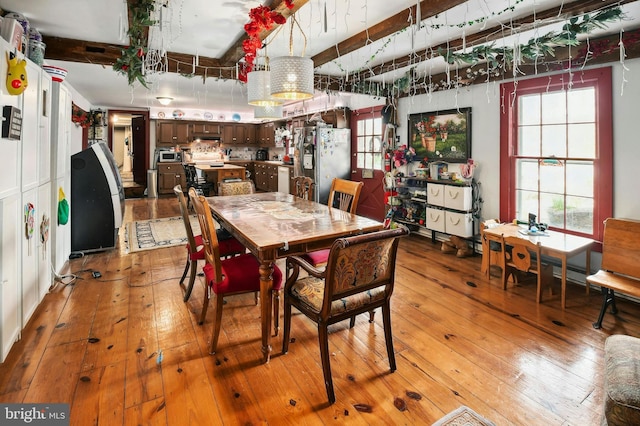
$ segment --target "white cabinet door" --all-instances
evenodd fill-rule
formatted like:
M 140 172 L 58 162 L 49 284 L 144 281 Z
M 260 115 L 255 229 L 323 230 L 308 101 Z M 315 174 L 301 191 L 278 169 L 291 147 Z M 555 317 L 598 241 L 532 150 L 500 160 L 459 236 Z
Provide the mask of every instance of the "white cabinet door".
M 38 114 L 39 116 L 39 164 L 38 168 L 39 176 L 39 182 L 41 185 L 51 180 L 51 130 L 50 126 L 51 114 L 51 99 L 52 95 L 51 90 L 52 84 L 51 77 L 45 72 L 41 72 L 40 83 L 39 108 Z
M 40 81 L 40 68 L 32 62 L 28 60 L 27 67 L 27 71 L 29 78 L 29 84 L 27 88 L 23 93 L 22 112 L 22 134 L 21 138 L 22 158 L 22 192 L 37 187 L 39 182 L 38 177 L 38 168 L 39 164 L 38 152 L 39 138 L 40 134 L 39 127 L 39 109 L 38 104 Z
M 21 226 L 22 231 L 19 236 L 21 243 L 21 248 L 22 286 L 21 290 L 22 306 L 22 326 L 24 327 L 33 313 L 39 302 L 38 279 L 38 252 L 37 243 L 38 233 L 36 231 L 39 213 L 37 194 L 38 196 L 38 188 L 22 193 Z M 27 224 L 28 216 L 28 210 L 27 206 L 33 206 L 34 213 L 32 217 L 33 221 L 33 225 Z M 34 232 L 27 232 L 32 229 Z
M 52 216 L 51 209 L 51 183 L 47 183 L 38 187 L 38 215 L 36 218 L 36 231 L 35 242 L 37 247 L 38 267 L 38 279 L 39 301 L 47 294 L 52 283 L 51 258 L 52 248 L 50 239 L 51 227 L 55 225 L 57 218 Z M 42 223 L 48 219 L 48 227 Z M 45 232 L 47 237 L 42 239 Z
M 18 194 L 0 200 L 0 234 L 2 244 L 0 248 L 0 362 L 4 361 L 14 342 L 19 338 L 20 332 L 20 280 L 18 267 L 19 263 L 19 231 L 21 223 L 20 204 L 20 197 Z

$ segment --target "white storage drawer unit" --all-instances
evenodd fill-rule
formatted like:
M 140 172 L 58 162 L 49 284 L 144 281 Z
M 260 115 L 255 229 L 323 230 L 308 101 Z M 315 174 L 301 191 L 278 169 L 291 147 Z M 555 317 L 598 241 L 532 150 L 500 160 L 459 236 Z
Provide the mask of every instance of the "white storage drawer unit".
M 444 194 L 444 207 L 446 208 L 464 211 L 471 210 L 472 206 L 472 188 L 468 186 L 466 187 L 446 185 L 442 186 Z
M 445 207 L 445 185 L 437 184 L 427 183 L 427 204 Z
M 446 211 L 445 224 L 445 233 L 465 238 L 469 238 L 473 236 L 473 218 L 472 213 L 459 213 L 450 211 Z
M 426 228 L 439 232 L 445 232 L 445 216 L 446 212 L 443 210 L 432 208 L 426 207 Z

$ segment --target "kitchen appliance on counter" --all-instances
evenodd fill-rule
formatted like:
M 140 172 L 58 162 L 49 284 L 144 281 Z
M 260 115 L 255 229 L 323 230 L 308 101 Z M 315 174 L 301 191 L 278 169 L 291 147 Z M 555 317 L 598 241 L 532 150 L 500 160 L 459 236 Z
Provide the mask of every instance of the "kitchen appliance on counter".
M 181 162 L 181 153 L 176 151 L 159 151 L 158 156 L 158 162 Z
M 265 148 L 261 149 L 258 149 L 256 155 L 256 160 L 260 161 L 264 161 L 268 160 L 268 149 L 263 149 Z
M 315 181 L 314 201 L 327 205 L 331 184 L 334 177 L 349 180 L 351 171 L 351 146 L 350 129 L 338 129 L 321 126 L 314 127 L 294 128 L 294 140 L 295 147 L 294 160 L 296 176 L 302 175 L 310 177 Z

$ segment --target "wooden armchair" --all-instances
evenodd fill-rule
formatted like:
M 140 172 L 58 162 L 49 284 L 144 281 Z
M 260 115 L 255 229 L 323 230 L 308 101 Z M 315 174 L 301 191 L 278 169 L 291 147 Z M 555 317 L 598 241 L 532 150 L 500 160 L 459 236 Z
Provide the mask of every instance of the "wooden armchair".
M 220 250 L 212 214 L 205 197 L 197 195 L 194 190 L 190 190 L 190 194 L 201 228 L 206 263 L 203 269 L 207 286 L 212 291 L 205 291 L 200 323 L 202 324 L 206 316 L 210 294 L 215 300 L 214 306 L 215 312 L 210 353 L 216 353 L 221 323 L 224 298 L 228 296 L 250 292 L 260 292 L 260 263 L 252 254 L 248 253 L 225 259 L 220 259 Z M 282 274 L 279 268 L 274 264 L 272 297 L 276 299 L 273 305 L 274 329 L 277 336 L 279 325 L 279 297 L 282 280 Z
M 184 271 L 178 285 L 184 288 L 183 302 L 187 302 L 191 295 L 197 273 L 197 264 L 198 260 L 205 260 L 204 249 L 201 234 L 194 235 L 188 211 L 187 202 L 181 187 L 181 185 L 177 185 L 173 188 L 178 200 L 187 238 L 187 258 Z M 237 240 L 232 237 L 220 241 L 220 256 L 225 257 L 232 256 L 246 252 L 246 248 Z M 186 287 L 182 286 L 188 270 L 190 271 L 189 281 Z
M 313 195 L 315 184 L 312 178 L 305 176 L 298 176 L 293 178 L 293 181 L 295 193 L 296 196 L 307 200 L 313 200 Z
M 336 401 L 330 366 L 330 355 L 328 345 L 328 326 L 361 313 L 374 310 L 378 307 L 382 307 L 384 334 L 391 372 L 396 371 L 396 366 L 392 338 L 390 308 L 390 301 L 393 291 L 397 249 L 400 237 L 409 233 L 405 226 L 391 230 L 385 230 L 336 240 L 331 247 L 328 262 L 324 271 L 318 270 L 299 257 L 295 256 L 287 258 L 287 268 L 292 271 L 285 284 L 284 313 L 283 353 L 287 353 L 290 341 L 292 310 L 293 306 L 317 324 L 322 367 L 329 403 L 332 404 Z M 308 273 L 299 278 L 301 268 Z
M 528 239 L 512 236 L 502 236 L 501 240 L 502 244 L 502 250 L 503 266 L 502 278 L 503 290 L 507 288 L 508 275 L 512 275 L 514 283 L 518 283 L 518 271 L 535 274 L 537 277 L 537 283 L 536 302 L 540 304 L 542 293 L 542 285 L 545 284 L 550 287 L 553 282 L 553 269 L 552 265 L 546 265 L 542 263 L 541 256 L 541 243 L 534 243 Z M 535 254 L 535 260 L 531 255 Z
M 220 196 L 241 195 L 252 194 L 256 191 L 252 180 L 244 180 L 243 181 L 223 182 L 218 182 L 218 195 Z

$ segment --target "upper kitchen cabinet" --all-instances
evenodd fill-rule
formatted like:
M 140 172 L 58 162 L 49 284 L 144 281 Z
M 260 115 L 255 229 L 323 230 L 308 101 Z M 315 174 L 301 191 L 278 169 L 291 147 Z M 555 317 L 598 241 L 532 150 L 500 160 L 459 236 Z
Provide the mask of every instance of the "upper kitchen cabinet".
M 166 121 L 158 121 L 156 132 L 157 137 L 156 146 L 174 146 L 177 144 L 185 144 L 189 142 L 191 123 L 187 122 L 175 121 L 170 120 Z
M 256 126 L 248 123 L 227 123 L 224 127 L 224 135 L 222 140 L 225 145 L 254 145 L 257 143 L 256 138 Z
M 275 129 L 276 127 L 275 122 L 269 122 L 258 125 L 258 144 L 263 147 L 271 147 L 275 146 Z
M 194 138 L 201 137 L 206 137 L 210 136 L 213 137 L 218 136 L 222 137 L 223 133 L 224 126 L 220 123 L 206 122 L 193 122 L 191 125 L 191 134 Z

